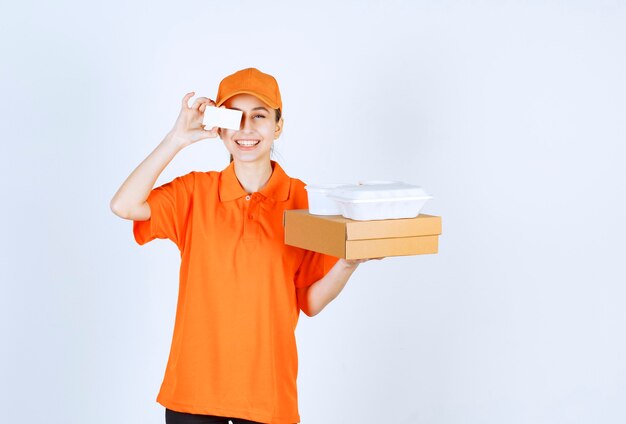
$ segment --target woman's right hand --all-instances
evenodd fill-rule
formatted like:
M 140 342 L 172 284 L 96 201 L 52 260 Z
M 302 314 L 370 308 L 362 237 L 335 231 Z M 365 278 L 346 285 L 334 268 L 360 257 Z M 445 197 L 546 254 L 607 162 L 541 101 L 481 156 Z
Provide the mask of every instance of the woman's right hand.
M 203 97 L 198 97 L 190 108 L 188 105 L 188 101 L 196 92 L 191 92 L 186 94 L 183 98 L 180 112 L 173 128 L 170 132 L 171 138 L 183 148 L 198 141 L 209 138 L 216 138 L 218 135 L 218 128 L 214 127 L 210 130 L 206 130 L 203 124 L 204 112 L 207 106 L 215 106 L 215 102 L 209 98 Z

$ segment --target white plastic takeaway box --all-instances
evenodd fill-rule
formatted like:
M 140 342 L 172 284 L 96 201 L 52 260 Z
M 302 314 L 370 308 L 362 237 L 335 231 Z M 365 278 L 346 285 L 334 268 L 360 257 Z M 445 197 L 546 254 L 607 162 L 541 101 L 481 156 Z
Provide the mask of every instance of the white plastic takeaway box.
M 428 195 L 421 187 L 398 182 L 390 183 L 380 183 L 338 187 L 333 190 L 329 197 L 336 200 L 344 217 L 355 220 L 375 220 L 413 218 L 417 216 L 424 205 L 432 196 Z
M 304 187 L 307 191 L 309 210 L 310 213 L 316 215 L 340 215 L 341 213 L 338 203 L 333 199 L 329 198 L 328 195 L 336 188 L 344 186 L 346 184 L 339 184 L 336 183 L 332 184 L 324 184 L 308 185 Z

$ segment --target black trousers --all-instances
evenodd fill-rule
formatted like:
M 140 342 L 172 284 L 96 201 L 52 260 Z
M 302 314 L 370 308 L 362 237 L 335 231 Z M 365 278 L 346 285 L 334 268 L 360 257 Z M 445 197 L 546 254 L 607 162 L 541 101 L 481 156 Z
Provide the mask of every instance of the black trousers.
M 171 410 L 166 408 L 165 413 L 166 424 L 228 424 L 232 421 L 232 424 L 263 424 L 256 422 L 238 418 L 220 417 L 216 416 L 204 415 L 179 412 Z

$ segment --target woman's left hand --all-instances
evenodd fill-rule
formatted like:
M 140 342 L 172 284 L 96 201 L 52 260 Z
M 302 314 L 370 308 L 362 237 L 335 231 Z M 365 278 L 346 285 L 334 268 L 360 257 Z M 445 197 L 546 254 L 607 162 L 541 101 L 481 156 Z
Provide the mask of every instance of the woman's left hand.
M 341 258 L 340 261 L 342 261 L 346 267 L 351 268 L 356 268 L 359 264 L 372 260 L 380 260 L 385 258 L 380 257 L 382 258 L 377 258 L 357 259 L 352 259 L 350 260 Z

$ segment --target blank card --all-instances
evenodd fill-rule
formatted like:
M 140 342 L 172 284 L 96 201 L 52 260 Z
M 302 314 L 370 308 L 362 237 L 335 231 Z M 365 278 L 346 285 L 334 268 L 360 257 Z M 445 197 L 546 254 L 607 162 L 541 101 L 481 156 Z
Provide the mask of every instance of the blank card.
M 203 122 L 208 130 L 216 126 L 221 128 L 237 130 L 240 129 L 242 115 L 242 111 L 232 109 L 213 107 L 206 107 L 204 114 L 204 118 Z

